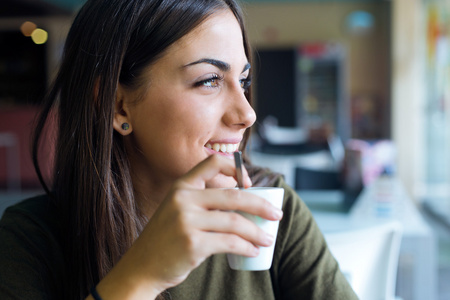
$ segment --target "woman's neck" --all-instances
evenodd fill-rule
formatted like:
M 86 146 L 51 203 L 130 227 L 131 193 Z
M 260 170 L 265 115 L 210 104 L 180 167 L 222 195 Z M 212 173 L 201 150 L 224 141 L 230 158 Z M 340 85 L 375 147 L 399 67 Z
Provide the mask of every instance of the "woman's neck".
M 170 188 L 170 185 L 157 183 L 151 181 L 142 182 L 144 181 L 133 177 L 133 183 L 135 194 L 135 200 L 139 209 L 146 217 L 150 219 L 153 215 L 160 205 L 164 200 Z

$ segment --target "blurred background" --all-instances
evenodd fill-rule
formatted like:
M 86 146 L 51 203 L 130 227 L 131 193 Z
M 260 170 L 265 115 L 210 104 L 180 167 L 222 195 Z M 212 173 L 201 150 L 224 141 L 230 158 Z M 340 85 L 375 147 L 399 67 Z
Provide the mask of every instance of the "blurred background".
M 344 230 L 376 224 L 391 221 L 399 222 L 403 228 L 402 240 L 396 263 L 395 295 L 404 299 L 450 299 L 450 201 L 450 0 L 243 0 L 250 40 L 254 51 L 254 103 L 258 118 L 248 150 L 254 163 L 269 167 L 284 174 L 286 180 L 308 205 L 326 234 L 333 233 L 339 223 Z M 0 216 L 6 207 L 29 195 L 42 192 L 30 159 L 30 133 L 33 128 L 32 122 L 46 88 L 57 70 L 67 32 L 75 14 L 85 1 L 81 0 L 0 0 Z M 45 144 L 41 159 L 44 175 L 48 176 L 52 159 L 51 145 Z

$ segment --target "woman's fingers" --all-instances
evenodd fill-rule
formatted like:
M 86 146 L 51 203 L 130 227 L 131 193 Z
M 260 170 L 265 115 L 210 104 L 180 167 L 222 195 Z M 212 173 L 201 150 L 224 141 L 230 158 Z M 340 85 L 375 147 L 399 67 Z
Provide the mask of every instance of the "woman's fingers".
M 256 256 L 259 252 L 258 246 L 269 246 L 273 244 L 274 237 L 269 236 L 255 224 L 240 215 L 237 210 L 269 220 L 281 220 L 282 211 L 274 207 L 266 200 L 253 194 L 237 189 L 205 189 L 207 182 L 215 179 L 218 174 L 235 177 L 235 165 L 233 160 L 219 155 L 212 155 L 200 163 L 190 171 L 175 182 L 165 199 L 151 218 L 149 222 L 132 248 L 131 254 L 126 256 L 136 271 L 136 266 L 147 266 L 141 270 L 147 278 L 154 279 L 163 289 L 176 285 L 186 278 L 189 273 L 210 255 L 218 253 L 230 253 L 248 256 Z M 251 186 L 251 182 L 246 170 L 244 176 L 244 186 Z
M 244 188 L 250 188 L 252 185 L 252 183 L 247 171 L 244 165 L 242 165 L 242 168 L 244 180 Z
M 261 246 L 270 246 L 274 241 L 274 237 L 265 232 L 257 226 L 255 224 L 238 213 L 234 212 L 216 211 L 210 211 L 197 216 L 196 215 L 194 222 L 196 227 L 200 230 L 207 232 L 233 235 L 241 238 L 253 244 Z
M 184 228 L 190 228 L 186 232 L 209 233 L 215 238 L 227 236 L 227 243 L 223 243 L 218 239 L 205 241 L 203 246 L 208 245 L 209 252 L 208 255 L 220 252 L 224 252 L 246 255 L 248 255 L 249 245 L 268 246 L 272 245 L 275 238 L 266 233 L 252 222 L 235 211 L 241 211 L 273 221 L 280 220 L 282 216 L 282 211 L 272 205 L 264 199 L 253 194 L 237 189 L 209 189 L 203 190 L 186 189 L 178 191 L 174 197 L 183 219 L 180 225 Z M 230 241 L 234 241 L 240 246 L 234 246 L 234 244 L 229 244 Z M 238 251 L 248 251 L 243 254 Z M 219 246 L 215 244 L 220 244 L 220 249 L 216 247 Z M 231 249 L 226 247 L 231 245 Z
M 191 190 L 187 192 L 192 194 L 192 199 L 196 199 L 198 205 L 206 209 L 212 210 L 235 211 L 242 211 L 250 214 L 259 216 L 265 219 L 272 220 L 280 220 L 282 217 L 283 211 L 275 207 L 269 202 L 263 198 L 240 189 L 231 189 L 219 189 Z
M 220 233 L 216 233 L 206 232 L 204 235 L 205 240 L 210 241 L 211 245 L 210 249 L 211 253 L 228 253 L 246 256 L 250 257 L 254 257 L 258 256 L 259 252 L 259 248 L 247 240 L 243 239 L 236 235 Z
M 220 155 L 211 155 L 192 169 L 188 173 L 178 180 L 176 186 L 179 187 L 203 189 L 205 188 L 205 183 L 209 180 L 213 179 L 216 175 L 221 174 L 229 176 L 235 177 L 236 171 L 234 161 L 228 158 L 224 157 Z M 244 173 L 244 185 L 249 188 L 252 184 L 247 172 L 243 167 Z

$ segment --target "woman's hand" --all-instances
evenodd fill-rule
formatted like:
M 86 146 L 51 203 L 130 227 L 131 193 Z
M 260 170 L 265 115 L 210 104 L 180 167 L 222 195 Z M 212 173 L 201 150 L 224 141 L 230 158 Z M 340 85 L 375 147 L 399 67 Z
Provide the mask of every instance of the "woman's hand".
M 110 279 L 114 282 L 117 277 L 125 278 L 114 284 L 122 284 L 124 291 L 132 291 L 137 299 L 141 296 L 154 297 L 166 289 L 181 283 L 189 274 L 194 269 L 210 256 L 217 253 L 231 253 L 248 256 L 257 256 L 259 252 L 258 246 L 270 246 L 274 241 L 274 237 L 269 236 L 250 221 L 233 211 L 237 210 L 256 215 L 269 220 L 280 220 L 283 213 L 261 197 L 235 189 L 205 189 L 207 182 L 220 173 L 229 176 L 235 176 L 235 166 L 232 160 L 216 155 L 212 155 L 174 183 L 166 198 L 152 217 L 140 236 L 118 264 L 98 286 L 99 293 L 108 299 L 120 295 L 116 293 L 107 297 L 108 290 L 106 285 Z M 244 179 L 246 186 L 250 186 L 251 182 L 246 172 L 244 172 Z

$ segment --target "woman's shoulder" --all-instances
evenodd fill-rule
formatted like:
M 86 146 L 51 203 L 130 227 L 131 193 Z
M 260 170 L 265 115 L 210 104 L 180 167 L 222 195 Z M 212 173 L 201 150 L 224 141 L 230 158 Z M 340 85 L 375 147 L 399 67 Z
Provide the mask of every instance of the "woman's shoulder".
M 246 164 L 245 166 L 254 186 L 277 186 L 281 184 L 284 180 L 283 179 L 283 175 L 279 173 L 273 172 L 271 169 L 254 165 L 252 164 Z
M 2 267 L 0 271 L 0 298 L 6 295 L 19 299 L 30 299 L 53 298 L 54 293 L 60 289 L 57 284 L 65 274 L 65 263 L 62 248 L 62 243 L 61 224 L 59 220 L 56 207 L 48 196 L 42 195 L 26 199 L 6 209 L 0 221 L 0 263 Z
M 296 192 L 292 187 L 287 184 L 282 174 L 275 172 L 268 168 L 261 167 L 252 165 L 248 167 L 248 171 L 254 186 L 280 187 L 286 191 L 284 196 L 285 200 L 296 201 L 300 200 Z
M 44 214 L 54 207 L 54 206 L 49 196 L 44 194 L 32 196 L 31 197 L 25 198 L 17 203 L 6 208 L 4 215 L 7 215 L 11 213 L 23 213 L 40 214 Z
M 47 195 L 39 195 L 24 199 L 18 203 L 11 206 L 6 209 L 0 221 L 0 229 L 17 230 L 23 229 L 25 226 L 29 231 L 33 228 L 38 228 L 42 230 L 54 232 L 60 228 L 59 224 L 59 218 L 57 218 L 58 213 L 55 205 Z

